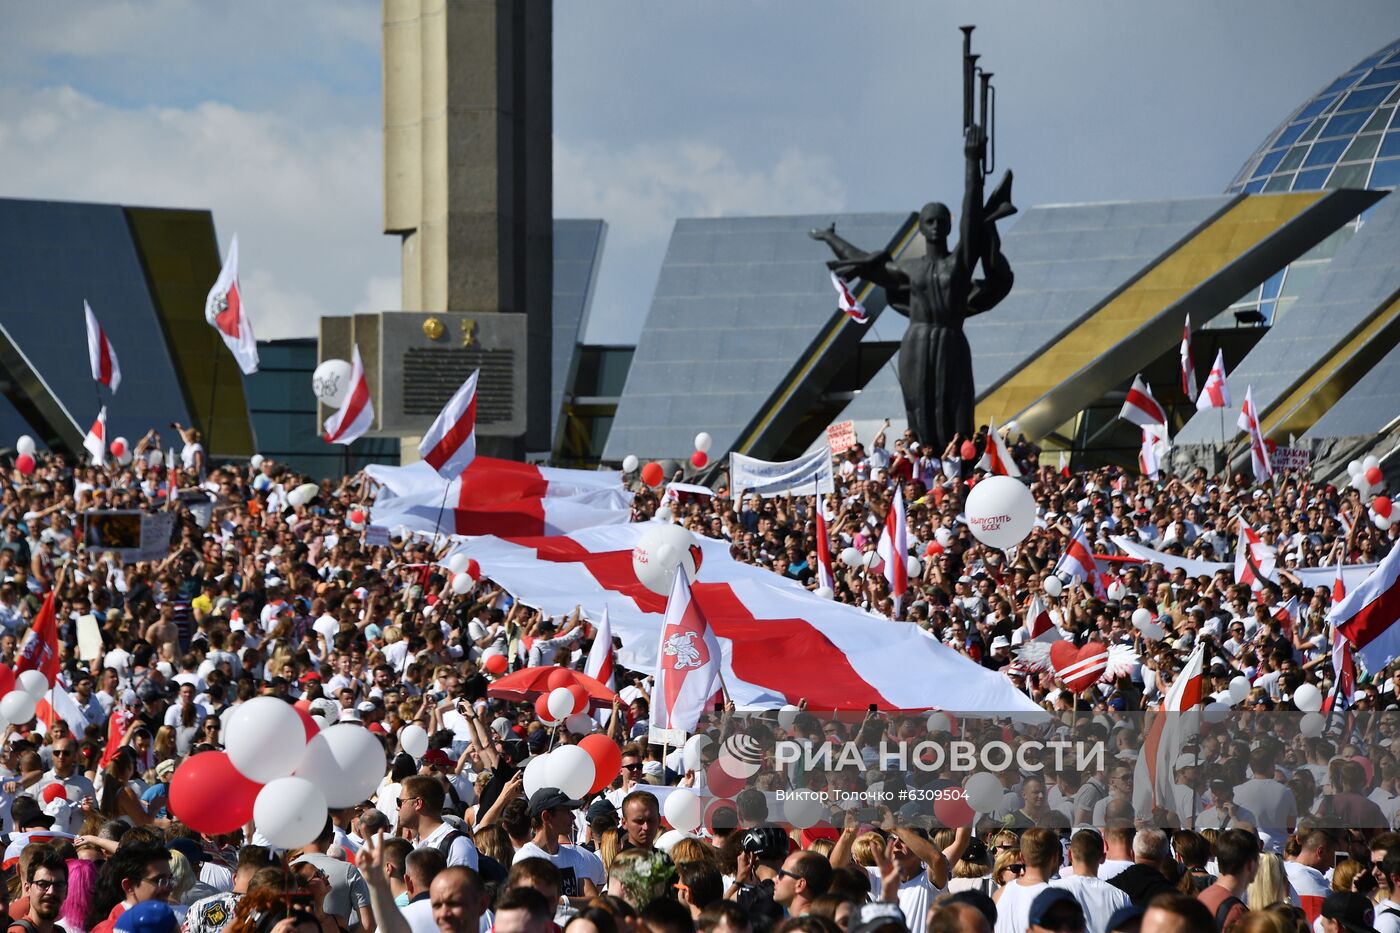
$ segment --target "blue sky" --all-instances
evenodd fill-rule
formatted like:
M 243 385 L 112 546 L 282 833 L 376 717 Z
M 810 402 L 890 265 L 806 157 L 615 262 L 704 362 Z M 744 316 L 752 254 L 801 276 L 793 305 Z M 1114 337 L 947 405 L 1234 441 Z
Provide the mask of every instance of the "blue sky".
M 640 327 L 676 216 L 910 210 L 927 200 L 959 197 L 960 22 L 978 22 L 977 46 L 998 78 L 1000 161 L 1016 170 L 1018 204 L 1218 194 L 1266 133 L 1320 86 L 1400 33 L 1400 6 L 1389 0 L 1320 5 L 1190 0 L 1174 4 L 845 2 L 810 0 L 690 4 L 637 0 L 563 0 L 555 11 L 555 214 L 604 218 L 611 226 L 588 338 L 611 343 L 633 339 Z M 245 291 L 260 336 L 312 335 L 319 314 L 392 309 L 399 303 L 396 241 L 381 234 L 379 3 L 362 0 L 210 4 L 181 0 L 8 5 L 0 38 L 0 196 L 212 207 L 223 243 L 239 231 Z

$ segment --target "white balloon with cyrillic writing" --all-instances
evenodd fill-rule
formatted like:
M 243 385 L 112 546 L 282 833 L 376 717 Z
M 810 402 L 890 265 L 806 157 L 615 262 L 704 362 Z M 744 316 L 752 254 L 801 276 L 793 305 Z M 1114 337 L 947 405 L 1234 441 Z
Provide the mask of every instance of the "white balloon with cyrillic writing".
M 974 536 L 983 544 L 1005 550 L 1020 544 L 1033 529 L 1036 515 L 1036 503 L 1028 488 L 1012 477 L 996 475 L 985 478 L 976 484 L 967 497 L 965 512 L 967 522 Z
M 305 730 L 296 710 L 288 703 L 273 697 L 257 697 L 234 707 L 224 731 L 226 751 L 233 766 L 245 777 L 257 783 L 265 783 L 289 775 L 297 764 L 306 742 Z
M 253 810 L 253 817 L 257 830 L 276 848 L 291 849 L 303 846 L 315 840 L 325 826 L 328 813 L 327 801 L 320 788 L 307 779 L 296 777 L 283 777 L 270 782 L 259 791 Z
M 312 387 L 315 397 L 328 407 L 337 408 L 342 404 L 350 387 L 352 367 L 348 361 L 337 359 L 330 359 L 319 364 L 312 375 Z
M 294 772 L 294 776 L 305 778 L 322 789 L 330 807 L 346 807 L 361 803 L 372 795 L 384 776 L 387 764 L 383 747 L 373 734 L 361 726 L 349 724 L 336 724 L 324 729 L 308 743 Z
M 571 799 L 582 799 L 591 788 L 597 775 L 594 761 L 587 751 L 577 745 L 561 745 L 549 753 L 549 762 L 544 774 L 544 786 L 557 788 Z
M 700 798 L 690 788 L 680 787 L 668 794 L 663 805 L 664 815 L 673 828 L 683 833 L 693 832 L 699 825 L 702 815 L 702 806 Z
M 632 566 L 637 579 L 652 592 L 665 596 L 669 596 L 676 568 L 683 565 L 688 580 L 693 582 L 698 571 L 701 551 L 692 533 L 679 525 L 656 523 L 637 542 L 632 551 Z

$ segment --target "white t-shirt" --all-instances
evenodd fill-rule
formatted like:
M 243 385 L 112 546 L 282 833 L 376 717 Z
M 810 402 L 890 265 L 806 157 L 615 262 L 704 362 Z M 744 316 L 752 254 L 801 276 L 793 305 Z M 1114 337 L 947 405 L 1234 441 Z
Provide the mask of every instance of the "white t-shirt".
M 476 871 L 478 865 L 478 852 L 472 840 L 461 834 L 458 838 L 454 839 L 447 853 L 446 862 L 447 866 L 466 866 Z M 414 848 L 424 848 L 437 849 L 441 841 L 454 830 L 450 824 L 444 823 L 432 833 L 418 842 Z
M 532 858 L 542 858 L 554 864 L 559 870 L 561 877 L 561 895 L 568 897 L 584 897 L 583 883 L 585 879 L 593 882 L 596 889 L 603 891 L 605 879 L 601 861 L 584 850 L 561 845 L 558 853 L 552 855 L 530 840 L 515 851 L 514 861 Z
M 1388 898 L 1375 904 L 1374 911 L 1374 921 L 1373 926 L 1377 933 L 1400 933 L 1400 916 L 1385 911 L 1390 910 L 1400 911 L 1400 903 Z
M 924 933 L 929 905 L 936 896 L 941 893 L 941 889 L 931 883 L 926 870 L 908 881 L 901 883 L 898 892 L 898 901 L 907 923 L 910 933 Z M 879 869 L 867 867 L 867 871 L 870 876 L 872 893 L 878 898 L 882 885 Z
M 1280 850 L 1289 828 L 1295 824 L 1297 817 L 1296 801 L 1290 788 L 1273 779 L 1252 778 L 1234 789 L 1234 799 L 1236 803 L 1254 813 L 1258 819 L 1257 828 L 1271 837 L 1271 850 L 1276 852 Z
M 1131 900 L 1125 892 L 1096 877 L 1070 875 L 1051 882 L 1052 886 L 1070 891 L 1079 902 L 1084 912 L 1086 924 L 1086 933 L 1108 933 L 1108 921 L 1117 909 L 1131 905 Z
M 1017 881 L 1012 881 L 1003 888 L 997 904 L 997 922 L 995 926 L 995 933 L 1026 933 L 1029 926 L 1029 909 L 1037 894 L 1049 887 L 1047 883 L 1024 885 Z

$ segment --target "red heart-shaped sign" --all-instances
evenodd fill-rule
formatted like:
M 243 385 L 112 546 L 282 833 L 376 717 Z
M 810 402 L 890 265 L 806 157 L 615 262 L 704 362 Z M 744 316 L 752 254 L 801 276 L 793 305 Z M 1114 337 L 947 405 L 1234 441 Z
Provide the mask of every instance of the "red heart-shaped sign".
M 1105 672 L 1108 662 L 1109 647 L 1102 642 L 1090 641 L 1081 648 L 1076 648 L 1071 641 L 1060 640 L 1051 645 L 1049 655 L 1052 667 L 1056 675 L 1073 693 L 1078 694 L 1096 683 Z

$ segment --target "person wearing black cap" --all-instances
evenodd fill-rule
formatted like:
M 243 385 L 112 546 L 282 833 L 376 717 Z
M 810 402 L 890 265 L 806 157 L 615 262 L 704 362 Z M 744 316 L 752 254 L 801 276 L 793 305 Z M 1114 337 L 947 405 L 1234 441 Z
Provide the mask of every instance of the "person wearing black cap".
M 1028 933 L 1085 933 L 1086 926 L 1083 908 L 1073 894 L 1063 888 L 1047 887 L 1039 892 L 1032 901 L 1028 913 Z
M 574 826 L 574 811 L 583 803 L 570 798 L 557 788 L 545 787 L 536 791 L 529 799 L 529 810 L 533 836 L 514 853 L 516 862 L 528 858 L 539 858 L 547 860 L 558 868 L 561 878 L 560 893 L 567 897 L 586 900 L 597 895 L 605 880 L 602 862 L 597 856 L 571 845 L 561 845 L 560 838 L 570 836 Z
M 1333 892 L 1324 900 L 1321 910 L 1320 926 L 1323 933 L 1374 933 L 1374 909 L 1370 901 L 1363 895 L 1352 892 Z
M 618 809 L 604 796 L 600 795 L 589 804 L 586 813 L 587 839 L 579 846 L 589 852 L 596 852 L 605 832 L 618 829 L 619 817 Z

